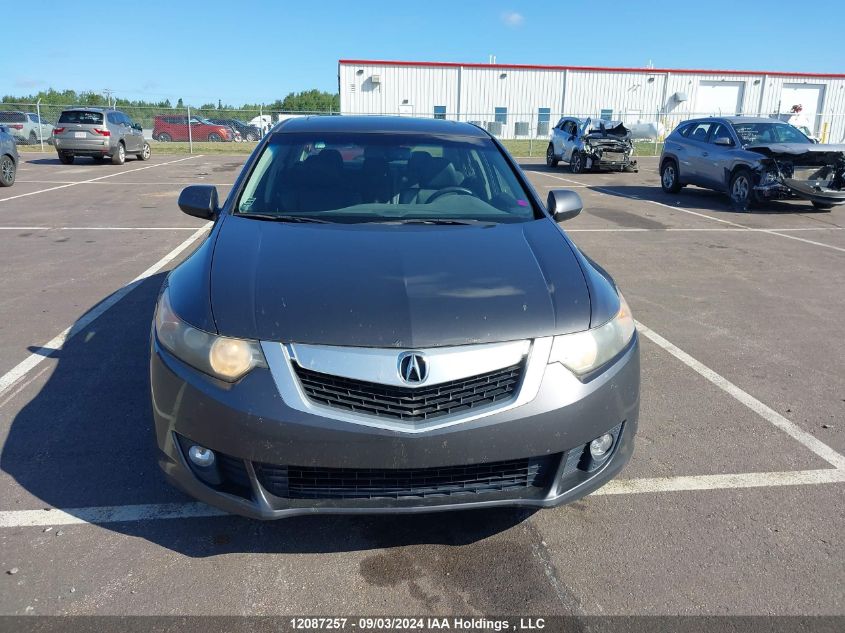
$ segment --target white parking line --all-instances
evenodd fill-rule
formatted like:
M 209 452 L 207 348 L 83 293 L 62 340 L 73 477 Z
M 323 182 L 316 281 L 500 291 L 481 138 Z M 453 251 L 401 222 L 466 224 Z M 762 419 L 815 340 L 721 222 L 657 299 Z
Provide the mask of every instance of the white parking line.
M 112 307 L 133 290 L 140 282 L 156 273 L 189 247 L 209 229 L 212 223 L 210 222 L 197 230 L 188 238 L 178 246 L 127 284 L 112 294 L 81 317 L 71 326 L 61 332 L 14 367 L 0 378 L 0 397 L 34 368 L 61 349 L 65 342 L 72 338 Z
M 24 230 L 30 230 L 35 231 L 39 230 L 50 231 L 73 231 L 77 230 L 84 231 L 88 230 L 101 231 L 171 231 L 188 230 L 193 231 L 197 230 L 195 226 L 189 227 L 65 227 L 35 226 L 9 226 L 11 227 L 0 226 L 0 231 L 7 230 L 19 231 Z
M 65 510 L 57 509 L 50 509 L 11 511 L 0 511 L 0 527 L 25 527 L 71 525 L 76 524 L 96 524 L 120 522 L 133 522 L 164 519 L 208 517 L 225 515 L 225 513 L 205 504 L 197 502 L 183 503 L 153 504 L 77 508 Z
M 581 232 L 727 232 L 748 233 L 749 231 L 743 228 L 718 228 L 712 227 L 698 228 L 623 228 L 576 228 L 574 229 L 566 228 L 566 233 Z M 814 227 L 798 227 L 779 229 L 777 230 L 782 232 L 819 231 L 828 231 L 845 230 L 845 227 L 825 226 L 826 227 L 816 226 Z
M 640 201 L 696 216 L 753 232 L 764 233 L 778 236 L 845 253 L 845 248 L 815 241 L 782 232 L 782 230 L 749 227 L 732 221 L 722 219 L 681 207 L 671 205 L 629 194 L 624 194 L 606 187 L 586 185 L 593 190 L 606 195 L 631 199 Z M 552 178 L 579 186 L 584 186 L 587 184 L 545 172 L 533 172 Z
M 191 183 L 198 183 L 220 187 L 230 187 L 234 183 L 211 183 L 204 180 L 199 176 L 194 178 L 186 178 L 186 182 L 149 182 L 99 181 L 59 181 L 37 180 L 16 180 L 16 183 L 41 184 L 77 184 L 100 185 L 121 185 L 162 186 L 183 187 Z
M 70 182 L 49 188 L 8 197 L 0 199 L 0 202 L 4 202 L 47 192 L 53 191 L 78 185 L 90 183 L 127 174 L 177 163 L 184 161 L 202 157 L 204 155 L 195 155 L 174 160 L 129 170 L 125 170 L 86 180 L 75 182 Z
M 816 470 L 777 472 L 683 476 L 660 478 L 646 478 L 626 480 L 613 480 L 592 494 L 597 495 L 611 495 L 705 490 L 804 485 L 845 482 L 845 470 L 835 469 L 820 469 Z
M 199 502 L 147 504 L 54 509 L 18 510 L 0 511 L 0 528 L 59 526 L 81 524 L 100 524 L 120 522 L 137 522 L 170 519 L 183 519 L 228 516 L 225 512 Z M 591 496 L 697 491 L 822 484 L 845 482 L 845 471 L 834 469 L 823 469 L 787 472 L 776 472 L 646 478 L 623 480 L 613 480 L 595 492 Z
M 811 451 L 838 469 L 845 470 L 845 457 L 814 436 L 783 416 L 685 352 L 646 326 L 637 321 L 638 332 L 643 335 L 712 383 L 733 397 L 738 401 L 787 434 Z

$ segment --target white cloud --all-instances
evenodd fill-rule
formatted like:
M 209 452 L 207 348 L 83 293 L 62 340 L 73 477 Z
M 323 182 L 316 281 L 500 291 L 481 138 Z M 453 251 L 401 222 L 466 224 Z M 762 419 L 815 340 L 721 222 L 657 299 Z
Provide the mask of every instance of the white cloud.
M 503 13 L 501 17 L 502 21 L 506 26 L 514 28 L 522 26 L 525 20 L 524 16 L 517 12 L 511 11 Z
M 15 87 L 22 88 L 30 89 L 46 85 L 46 82 L 40 79 L 25 77 L 18 77 L 15 81 Z

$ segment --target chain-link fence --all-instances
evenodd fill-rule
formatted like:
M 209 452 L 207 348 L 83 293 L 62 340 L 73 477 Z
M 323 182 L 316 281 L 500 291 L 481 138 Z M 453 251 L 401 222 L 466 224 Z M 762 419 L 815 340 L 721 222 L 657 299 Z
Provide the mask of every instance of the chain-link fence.
M 212 152 L 248 153 L 260 138 L 275 124 L 288 118 L 310 115 L 334 115 L 351 113 L 325 112 L 290 112 L 264 109 L 176 108 L 127 106 L 114 106 L 142 128 L 144 136 L 156 150 L 175 153 Z M 379 114 L 411 116 L 470 122 L 481 127 L 500 139 L 515 156 L 544 156 L 554 128 L 562 118 L 621 121 L 630 131 L 637 156 L 660 154 L 663 140 L 677 125 L 688 119 L 713 115 L 718 113 L 626 112 L 621 114 L 606 110 L 596 112 L 562 113 L 543 108 L 533 112 L 509 112 L 502 107 L 489 112 L 453 114 L 442 110 L 423 115 L 418 112 L 387 112 Z M 19 144 L 49 151 L 53 129 L 60 123 L 61 113 L 65 110 L 81 106 L 34 103 L 0 103 L 0 124 L 6 127 Z M 845 114 L 819 113 L 803 118 L 800 113 L 771 113 L 769 117 L 789 122 L 822 143 L 845 143 Z
M 245 144 L 244 151 L 249 151 L 246 146 L 253 146 L 273 125 L 289 117 L 313 114 L 337 114 L 330 112 L 285 112 L 276 110 L 199 108 L 185 107 L 173 108 L 127 106 L 108 107 L 126 114 L 133 124 L 141 125 L 144 136 L 153 146 L 171 144 L 175 150 L 183 149 L 191 153 L 204 143 L 220 143 Z M 69 109 L 91 106 L 65 105 L 50 105 L 38 103 L 0 103 L 0 125 L 6 127 L 18 144 L 41 148 L 51 144 L 52 131 L 60 125 L 62 112 Z

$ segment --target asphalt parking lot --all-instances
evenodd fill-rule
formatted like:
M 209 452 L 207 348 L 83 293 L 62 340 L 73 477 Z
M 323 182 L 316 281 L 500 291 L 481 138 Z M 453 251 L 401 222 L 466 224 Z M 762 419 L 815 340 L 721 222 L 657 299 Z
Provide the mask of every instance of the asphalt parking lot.
M 0 614 L 630 614 L 845 615 L 845 337 L 845 207 L 824 214 L 801 202 L 776 203 L 754 214 L 734 213 L 721 195 L 690 187 L 671 197 L 659 189 L 656 159 L 644 158 L 638 174 L 578 174 L 527 160 L 522 166 L 541 195 L 553 187 L 574 188 L 584 199 L 585 212 L 565 226 L 577 245 L 615 275 L 641 326 L 643 387 L 640 429 L 635 457 L 620 479 L 575 504 L 552 510 L 477 512 L 395 517 L 303 517 L 268 524 L 219 515 L 167 486 L 157 470 L 146 374 L 149 328 L 157 291 L 168 269 L 191 252 L 204 236 L 204 224 L 179 212 L 175 200 L 186 183 L 215 183 L 224 197 L 245 156 L 158 156 L 119 167 L 83 161 L 63 166 L 51 155 L 24 154 L 16 185 L 0 192 L 0 489 Z

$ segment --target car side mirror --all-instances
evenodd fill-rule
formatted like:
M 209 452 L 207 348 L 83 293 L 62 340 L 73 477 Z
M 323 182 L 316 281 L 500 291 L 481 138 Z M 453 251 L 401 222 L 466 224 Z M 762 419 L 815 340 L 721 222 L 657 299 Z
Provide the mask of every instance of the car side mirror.
M 553 217 L 556 222 L 560 222 L 571 219 L 579 215 L 583 208 L 583 204 L 579 195 L 574 191 L 562 189 L 548 191 L 547 206 L 549 212 Z
M 721 146 L 733 146 L 734 144 L 732 140 L 728 137 L 720 137 L 715 140 L 715 144 Z
M 185 188 L 180 194 L 178 201 L 178 205 L 183 212 L 191 216 L 209 220 L 215 219 L 219 213 L 218 202 L 218 194 L 215 186 L 209 185 L 193 185 Z
M 132 128 L 138 131 L 142 131 L 142 127 L 141 125 L 136 123 L 132 125 Z

